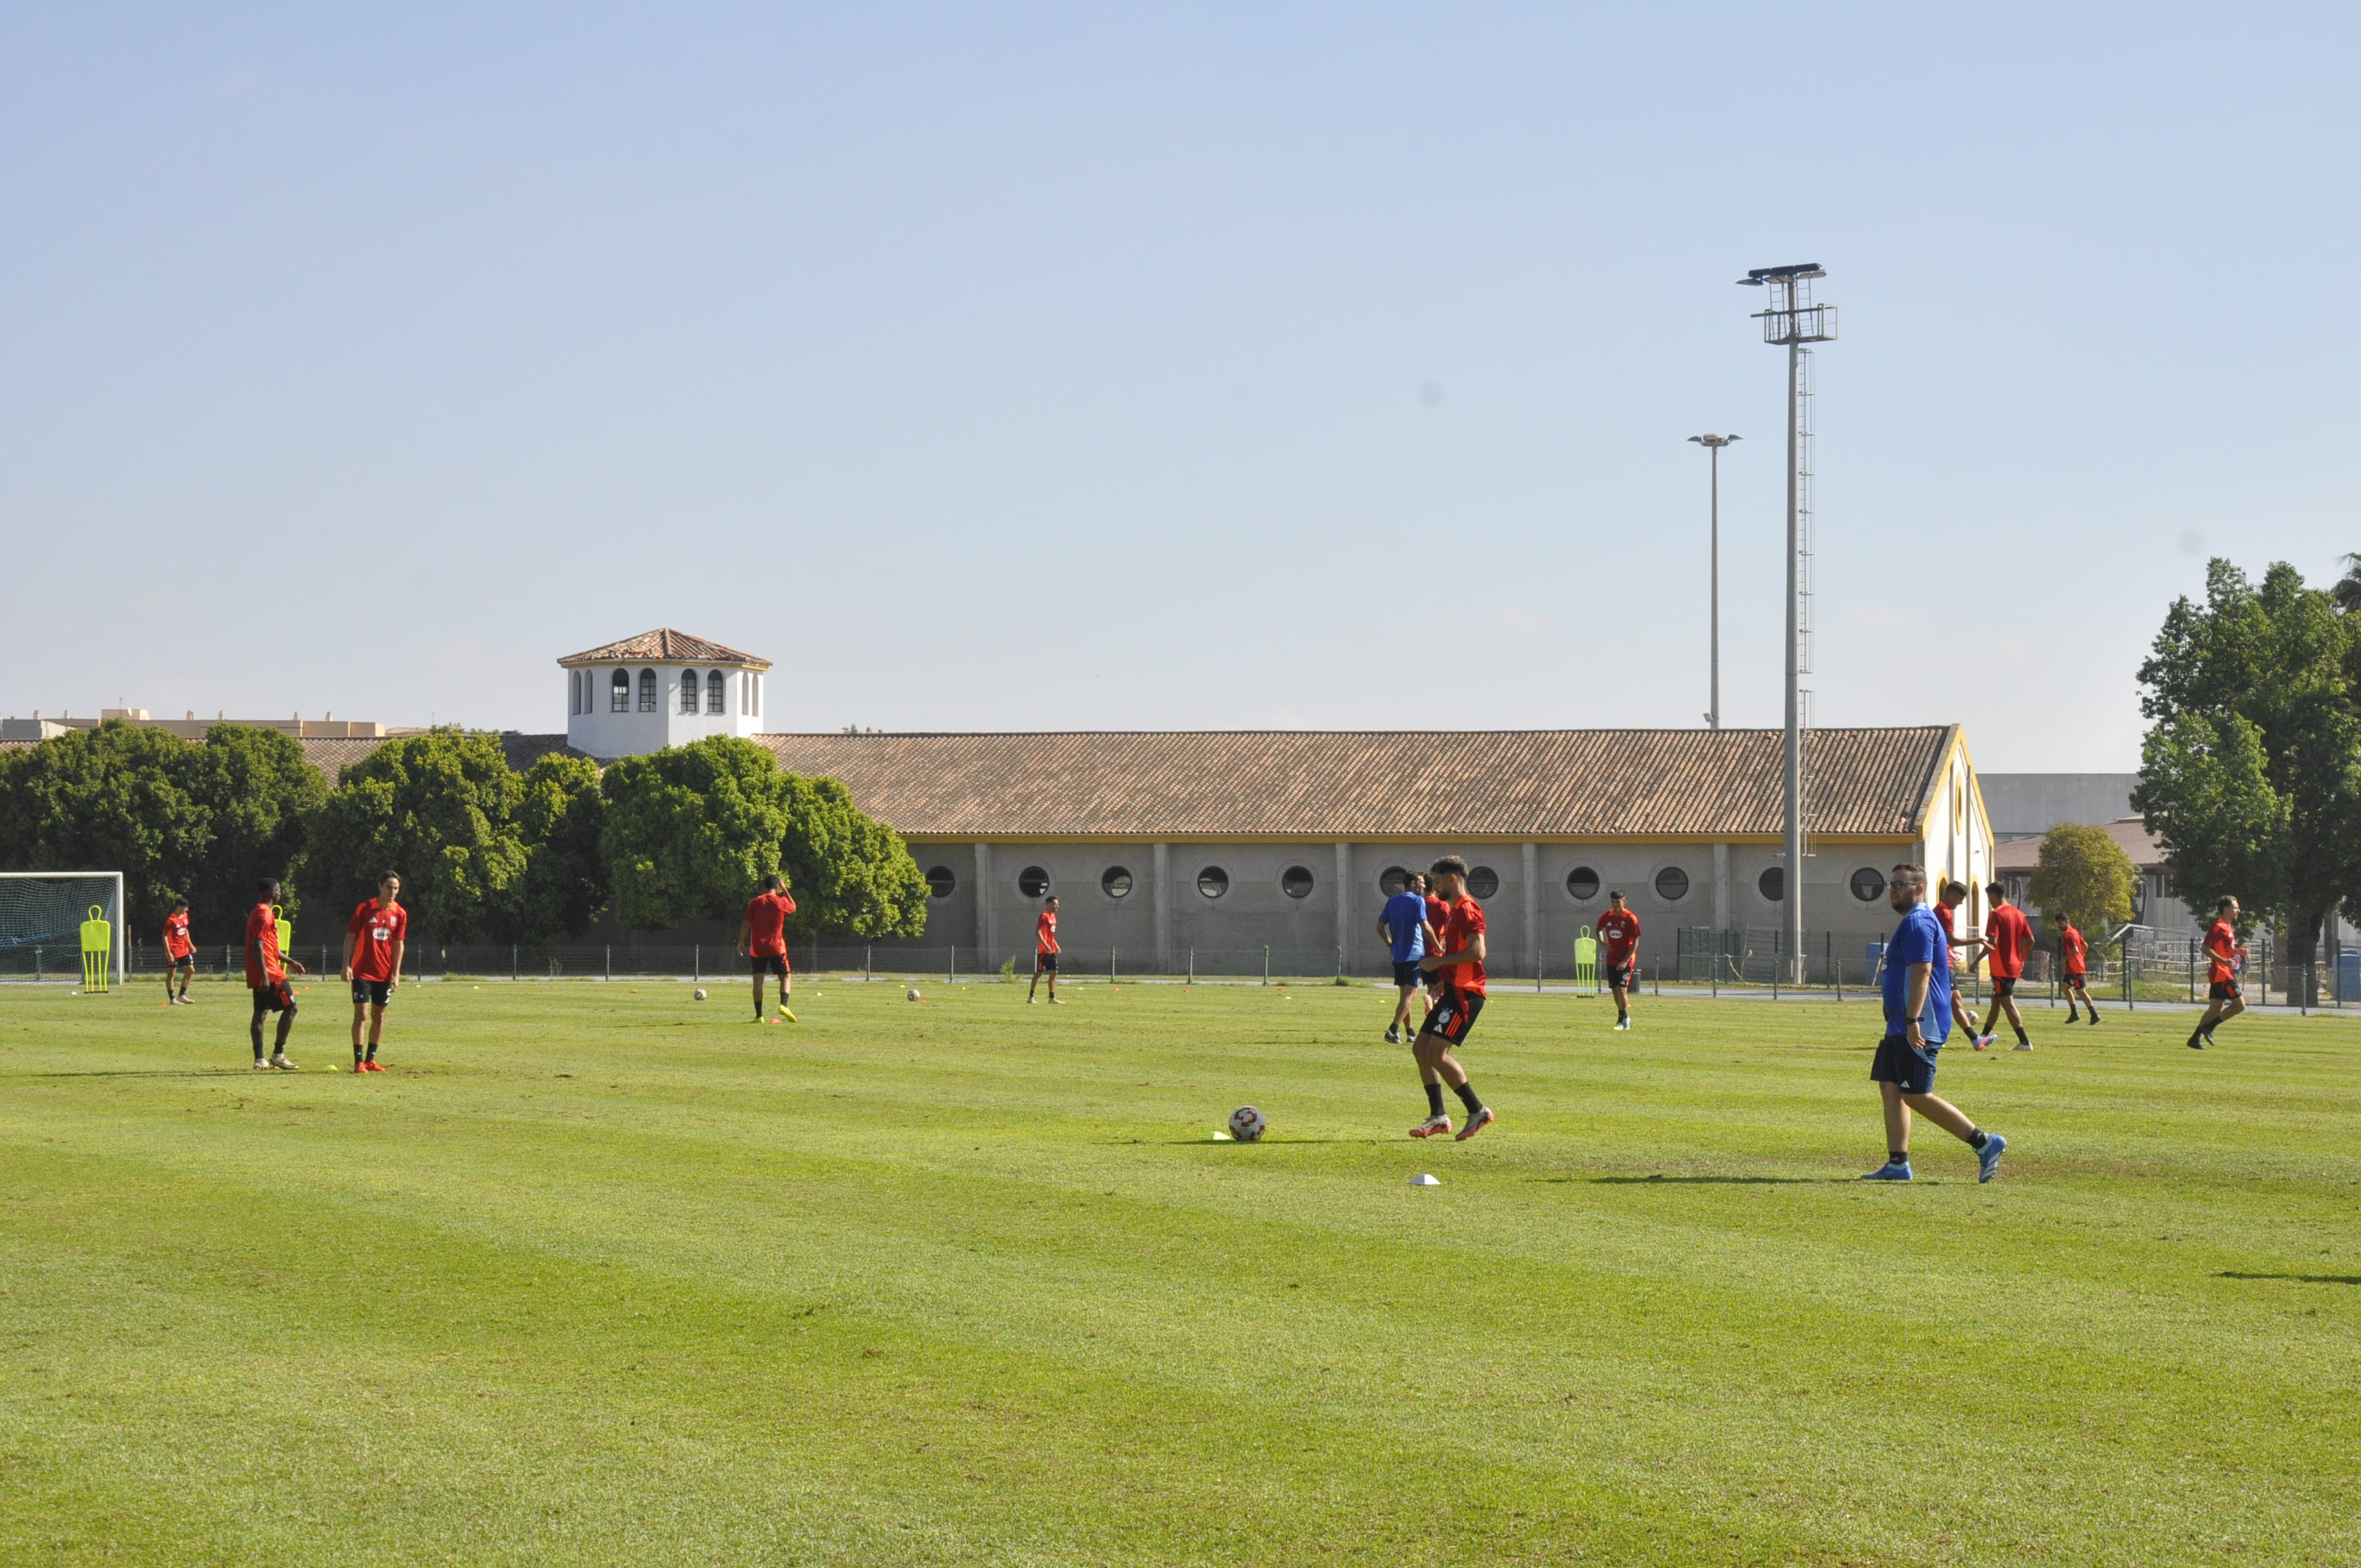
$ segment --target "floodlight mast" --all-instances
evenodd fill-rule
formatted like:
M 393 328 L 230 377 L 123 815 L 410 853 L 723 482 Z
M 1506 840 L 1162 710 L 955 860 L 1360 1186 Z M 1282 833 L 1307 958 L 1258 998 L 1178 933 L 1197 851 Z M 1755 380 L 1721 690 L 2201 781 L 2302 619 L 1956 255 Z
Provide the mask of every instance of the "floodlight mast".
M 1710 453 L 1709 554 L 1709 705 L 1706 716 L 1709 730 L 1719 731 L 1719 497 L 1718 470 L 1719 450 L 1743 438 L 1736 434 L 1706 433 L 1687 438 L 1692 443 L 1705 446 Z
M 1753 269 L 1739 284 L 1770 289 L 1769 308 L 1755 316 L 1763 323 L 1765 343 L 1788 348 L 1787 554 L 1784 674 L 1784 813 L 1782 886 L 1784 967 L 1795 984 L 1803 981 L 1803 869 L 1806 810 L 1804 746 L 1806 694 L 1798 678 L 1810 671 L 1811 598 L 1811 498 L 1810 345 L 1837 338 L 1836 307 L 1812 302 L 1811 282 L 1827 275 L 1817 263 Z

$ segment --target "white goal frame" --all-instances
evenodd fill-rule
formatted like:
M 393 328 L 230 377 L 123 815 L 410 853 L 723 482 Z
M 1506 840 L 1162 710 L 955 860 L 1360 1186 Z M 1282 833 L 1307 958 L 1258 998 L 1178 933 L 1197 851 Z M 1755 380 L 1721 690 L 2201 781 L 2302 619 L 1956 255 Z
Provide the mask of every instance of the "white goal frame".
M 0 872 L 0 883 L 16 882 L 110 881 L 115 884 L 111 917 L 114 929 L 114 984 L 126 983 L 127 926 L 128 918 L 124 872 L 104 871 L 53 871 L 49 872 Z

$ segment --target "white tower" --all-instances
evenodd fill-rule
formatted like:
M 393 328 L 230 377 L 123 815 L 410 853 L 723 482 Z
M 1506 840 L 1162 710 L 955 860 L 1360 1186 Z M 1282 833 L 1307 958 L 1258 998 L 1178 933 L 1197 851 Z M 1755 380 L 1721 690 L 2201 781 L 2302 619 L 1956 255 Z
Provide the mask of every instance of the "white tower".
M 575 748 L 600 760 L 651 751 L 715 735 L 751 736 L 763 731 L 763 676 L 771 662 L 668 628 L 660 629 L 559 659 L 568 679 L 568 742 Z

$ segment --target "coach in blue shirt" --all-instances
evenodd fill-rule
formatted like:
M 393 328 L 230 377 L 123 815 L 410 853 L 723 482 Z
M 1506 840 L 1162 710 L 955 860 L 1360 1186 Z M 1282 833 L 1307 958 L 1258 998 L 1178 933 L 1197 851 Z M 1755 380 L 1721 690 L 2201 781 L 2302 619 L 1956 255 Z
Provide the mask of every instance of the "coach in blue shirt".
M 1378 927 L 1379 937 L 1389 944 L 1399 995 L 1396 1012 L 1384 1037 L 1389 1043 L 1400 1043 L 1408 1031 L 1408 1016 L 1411 1002 L 1422 984 L 1420 961 L 1426 953 L 1426 908 L 1422 877 L 1412 872 L 1401 891 L 1392 895 L 1384 906 Z
M 1926 885 L 1925 871 L 1914 863 L 1893 867 L 1888 889 L 1890 905 L 1903 916 L 1885 950 L 1883 981 L 1885 1033 L 1876 1050 L 1871 1076 L 1881 1090 L 1889 1149 L 1887 1164 L 1861 1179 L 1908 1182 L 1913 1177 L 1909 1150 L 1913 1112 L 1922 1114 L 1967 1143 L 1979 1157 L 1979 1182 L 1991 1181 L 2007 1140 L 1978 1128 L 1962 1112 L 1932 1092 L 1937 1056 L 1949 1030 L 1952 1015 L 1949 946 L 1934 914 L 1919 901 Z

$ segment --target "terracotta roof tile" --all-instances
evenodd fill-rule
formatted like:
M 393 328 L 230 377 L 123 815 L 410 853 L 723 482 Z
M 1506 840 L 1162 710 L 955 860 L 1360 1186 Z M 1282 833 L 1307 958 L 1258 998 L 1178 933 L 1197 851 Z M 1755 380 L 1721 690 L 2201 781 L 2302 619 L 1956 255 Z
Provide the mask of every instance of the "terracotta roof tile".
M 723 663 L 766 670 L 772 667 L 769 661 L 669 628 L 659 629 L 558 659 L 561 667 L 583 663 L 622 661 Z

